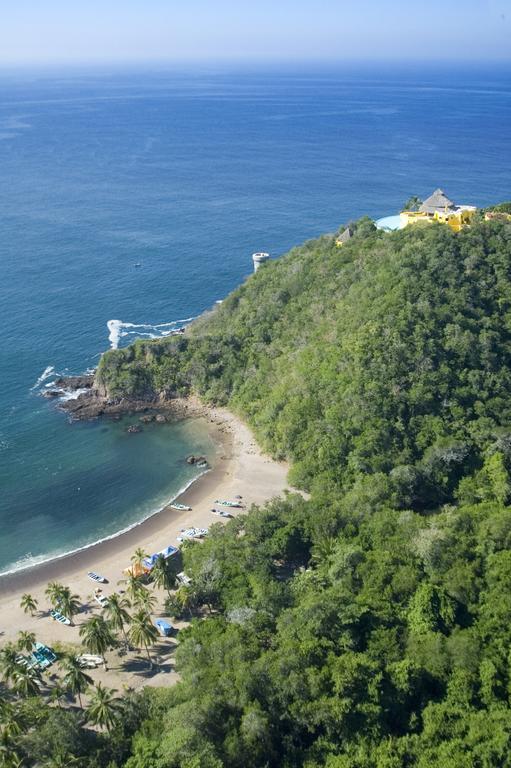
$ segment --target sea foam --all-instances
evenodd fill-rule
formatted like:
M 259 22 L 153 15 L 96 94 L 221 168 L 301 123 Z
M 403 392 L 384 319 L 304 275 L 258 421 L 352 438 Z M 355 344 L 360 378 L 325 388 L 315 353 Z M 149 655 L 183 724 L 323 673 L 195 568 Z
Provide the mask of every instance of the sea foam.
M 56 375 L 54 366 L 47 366 L 39 377 L 35 383 L 30 389 L 34 390 L 41 386 L 50 376 Z
M 167 501 L 152 509 L 141 518 L 117 531 L 99 539 L 67 551 L 42 554 L 35 556 L 30 552 L 24 555 L 14 562 L 7 566 L 6 570 L 0 572 L 0 577 L 11 575 L 52 561 L 57 561 L 97 546 L 103 543 L 117 538 L 139 526 L 152 517 L 164 511 L 204 475 L 212 470 L 206 469 L 191 479 L 184 485 Z
M 109 332 L 108 338 L 112 349 L 118 349 L 123 337 L 148 338 L 154 339 L 159 338 L 163 338 L 181 330 L 196 318 L 196 315 L 188 318 L 157 324 L 124 322 L 120 320 L 113 319 L 108 321 L 107 325 Z

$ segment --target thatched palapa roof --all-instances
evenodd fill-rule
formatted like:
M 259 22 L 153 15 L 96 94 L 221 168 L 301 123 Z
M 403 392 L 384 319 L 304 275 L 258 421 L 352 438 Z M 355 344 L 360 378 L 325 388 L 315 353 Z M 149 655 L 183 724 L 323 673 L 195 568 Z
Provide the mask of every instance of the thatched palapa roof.
M 449 209 L 453 209 L 456 207 L 454 202 L 449 199 L 441 189 L 436 189 L 430 197 L 423 202 L 419 209 L 420 212 L 432 214 L 437 210 L 443 212 Z
M 343 244 L 347 242 L 352 238 L 354 233 L 351 227 L 347 227 L 338 237 L 336 241 L 339 244 Z

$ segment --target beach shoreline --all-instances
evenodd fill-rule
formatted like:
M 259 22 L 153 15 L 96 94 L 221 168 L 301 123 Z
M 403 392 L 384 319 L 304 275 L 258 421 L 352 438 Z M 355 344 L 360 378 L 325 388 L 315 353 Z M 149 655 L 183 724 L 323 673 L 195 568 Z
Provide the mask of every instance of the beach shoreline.
M 179 502 L 192 507 L 192 511 L 177 511 L 167 506 L 125 532 L 72 553 L 0 577 L 0 589 L 1 643 L 14 638 L 19 630 L 34 631 L 42 642 L 79 642 L 78 630 L 86 615 L 96 607 L 93 599 L 95 584 L 85 575 L 91 570 L 105 576 L 109 582 L 102 586 L 105 596 L 119 590 L 118 583 L 124 576 L 123 571 L 130 566 L 130 558 L 136 548 L 141 546 L 149 555 L 169 545 L 178 546 L 177 537 L 182 529 L 189 527 L 207 527 L 225 522 L 210 513 L 216 498 L 232 499 L 236 495 L 241 495 L 246 508 L 266 501 L 281 494 L 287 487 L 287 464 L 274 461 L 259 449 L 248 427 L 232 413 L 222 408 L 207 408 L 193 398 L 187 402 L 188 418 L 207 419 L 207 427 L 217 449 L 214 466 L 195 480 L 179 497 Z M 79 595 L 85 610 L 75 618 L 74 626 L 68 627 L 60 625 L 48 618 L 46 612 L 48 607 L 44 592 L 49 581 L 61 581 Z M 29 592 L 38 602 L 39 612 L 35 615 L 25 614 L 20 607 L 20 599 L 24 592 Z
M 230 460 L 230 449 L 229 434 L 222 433 L 212 425 L 208 424 L 208 431 L 216 445 L 215 465 L 189 482 L 184 490 L 180 492 L 168 502 L 145 518 L 125 529 L 113 534 L 102 540 L 97 541 L 70 552 L 61 554 L 38 563 L 0 574 L 0 597 L 17 589 L 29 590 L 42 582 L 61 581 L 80 567 L 90 570 L 89 564 L 100 559 L 105 560 L 130 546 L 136 548 L 141 537 L 156 535 L 168 523 L 171 516 L 178 522 L 183 513 L 173 509 L 170 505 L 176 501 L 191 506 L 190 498 L 196 498 L 205 493 L 208 486 L 218 483 Z M 204 419 L 203 415 L 188 418 Z M 192 494 L 192 488 L 197 492 Z M 209 483 L 204 482 L 209 478 Z

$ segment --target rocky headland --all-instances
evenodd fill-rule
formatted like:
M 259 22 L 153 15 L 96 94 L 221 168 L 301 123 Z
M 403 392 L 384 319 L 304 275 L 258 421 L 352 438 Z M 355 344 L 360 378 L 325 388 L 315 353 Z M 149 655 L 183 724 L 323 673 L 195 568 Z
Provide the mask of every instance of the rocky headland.
M 164 394 L 159 395 L 149 394 L 143 398 L 131 397 L 111 398 L 97 381 L 94 374 L 61 377 L 55 381 L 51 388 L 42 393 L 45 398 L 58 400 L 57 407 L 67 413 L 71 420 L 91 420 L 103 417 L 118 419 L 129 414 L 141 414 L 138 420 L 142 423 L 160 423 L 198 416 L 207 416 L 208 409 L 192 398 L 170 397 Z

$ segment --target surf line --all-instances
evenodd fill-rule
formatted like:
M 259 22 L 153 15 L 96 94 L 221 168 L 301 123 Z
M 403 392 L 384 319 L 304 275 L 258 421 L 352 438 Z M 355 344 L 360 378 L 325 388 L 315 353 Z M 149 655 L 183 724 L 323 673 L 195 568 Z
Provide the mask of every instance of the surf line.
M 112 319 L 107 322 L 107 326 L 109 333 L 108 338 L 112 349 L 118 349 L 122 338 L 131 335 L 139 337 L 160 338 L 171 335 L 173 331 L 177 330 L 185 326 L 197 318 L 193 317 L 183 319 L 164 323 L 153 324 L 125 322 L 121 320 Z

